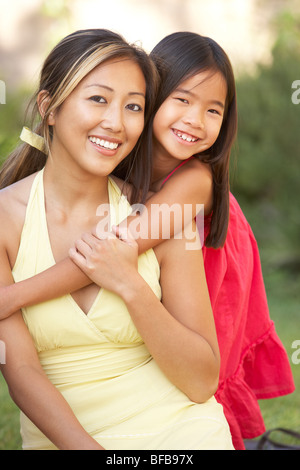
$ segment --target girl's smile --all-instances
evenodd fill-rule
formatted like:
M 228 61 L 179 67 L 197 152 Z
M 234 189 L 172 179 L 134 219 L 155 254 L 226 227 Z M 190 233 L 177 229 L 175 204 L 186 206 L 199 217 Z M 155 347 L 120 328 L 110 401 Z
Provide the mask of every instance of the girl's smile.
M 183 141 L 184 142 L 187 144 L 193 144 L 201 139 L 198 138 L 185 132 L 182 132 L 176 129 L 172 129 L 172 131 L 175 135 L 175 136 L 179 138 L 179 142 Z
M 219 134 L 222 125 L 227 92 L 226 82 L 221 73 L 208 70 L 209 71 L 199 73 L 181 83 L 178 88 L 174 90 L 161 106 L 157 112 L 153 124 L 154 146 L 154 152 L 155 158 L 172 159 L 181 160 L 186 159 L 193 155 L 204 151 L 211 147 L 216 140 Z

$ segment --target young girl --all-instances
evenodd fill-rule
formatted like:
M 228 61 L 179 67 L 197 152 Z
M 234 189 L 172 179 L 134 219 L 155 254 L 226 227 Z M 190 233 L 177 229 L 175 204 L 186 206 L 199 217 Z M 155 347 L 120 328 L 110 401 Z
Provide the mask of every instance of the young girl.
M 6 363 L 1 368 L 12 397 L 21 409 L 23 449 L 232 449 L 231 435 L 221 407 L 213 397 L 218 382 L 219 354 L 216 334 L 205 277 L 201 247 L 192 251 L 185 249 L 187 238 L 169 239 L 139 256 L 136 242 L 122 232 L 122 241 L 118 237 L 102 240 L 98 259 L 101 263 L 101 274 L 97 273 L 98 285 L 93 284 L 72 294 L 23 309 L 0 323 L 0 338 L 6 345 Z M 43 67 L 37 101 L 46 143 L 47 158 L 43 169 L 32 174 L 36 153 L 28 147 L 7 160 L 10 175 L 30 174 L 0 192 L 0 282 L 2 286 L 12 283 L 12 275 L 17 283 L 44 270 L 67 256 L 69 248 L 82 232 L 91 232 L 97 221 L 96 212 L 99 205 L 111 205 L 114 209 L 110 223 L 118 224 L 130 213 L 130 206 L 115 180 L 108 176 L 126 157 L 137 176 L 148 167 L 148 152 L 142 152 L 144 135 L 140 138 L 155 87 L 155 68 L 145 53 L 128 44 L 117 35 L 103 30 L 88 30 L 75 33 L 62 40 L 49 55 Z M 175 270 L 178 259 L 183 270 Z
M 233 74 L 226 54 L 213 40 L 191 33 L 175 33 L 162 40 L 151 54 L 160 72 L 161 84 L 156 106 L 157 111 L 153 123 L 154 139 L 153 168 L 151 189 L 156 192 L 146 203 L 147 211 L 141 215 L 141 226 L 151 227 L 154 204 L 165 203 L 171 205 L 175 202 L 181 205 L 190 204 L 196 216 L 196 204 L 205 203 L 205 244 L 203 251 L 208 287 L 213 308 L 221 354 L 221 365 L 219 385 L 216 397 L 223 406 L 232 432 L 234 444 L 237 449 L 243 449 L 243 437 L 254 437 L 265 430 L 256 398 L 268 398 L 293 391 L 293 382 L 287 357 L 269 317 L 257 246 L 250 228 L 233 196 L 229 193 L 228 176 L 229 156 L 236 130 L 236 100 Z M 80 271 L 67 261 L 59 264 L 31 280 L 7 288 L 3 315 L 8 313 L 7 306 L 17 308 L 71 291 L 87 282 Z M 82 257 L 72 251 L 72 259 L 92 278 L 97 282 L 97 273 L 101 268 L 97 259 L 98 242 L 95 236 L 84 235 L 84 241 L 76 245 L 78 250 L 94 245 L 93 260 L 89 259 L 89 271 Z M 140 253 L 160 243 L 162 236 L 152 240 L 150 232 L 148 237 L 137 239 Z M 268 353 L 271 347 L 273 352 L 271 358 Z M 180 267 L 179 259 L 175 267 Z M 172 225 L 171 232 L 177 229 Z

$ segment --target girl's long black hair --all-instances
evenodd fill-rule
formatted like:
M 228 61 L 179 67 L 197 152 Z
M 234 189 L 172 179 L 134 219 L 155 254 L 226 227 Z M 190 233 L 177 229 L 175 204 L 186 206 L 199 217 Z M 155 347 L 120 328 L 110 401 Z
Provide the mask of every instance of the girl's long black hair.
M 156 112 L 166 99 L 182 82 L 203 71 L 221 72 L 227 84 L 227 95 L 222 126 L 218 138 L 211 148 L 202 153 L 194 156 L 211 166 L 213 178 L 213 203 L 210 230 L 205 241 L 205 246 L 216 248 L 224 245 L 227 233 L 229 218 L 229 162 L 231 149 L 236 136 L 237 126 L 237 111 L 235 81 L 231 64 L 227 55 L 221 47 L 212 39 L 192 32 L 177 32 L 166 37 L 155 46 L 150 55 L 154 61 L 159 72 L 161 81 L 155 107 Z

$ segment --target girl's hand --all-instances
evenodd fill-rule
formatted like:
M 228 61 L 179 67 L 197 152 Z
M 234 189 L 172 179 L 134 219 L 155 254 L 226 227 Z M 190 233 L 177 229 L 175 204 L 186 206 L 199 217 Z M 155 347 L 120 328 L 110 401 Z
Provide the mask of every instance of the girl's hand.
M 102 235 L 100 240 L 95 234 L 89 233 L 83 234 L 82 238 L 76 241 L 75 247 L 70 249 L 69 256 L 77 265 L 93 282 L 102 287 L 121 295 L 124 290 L 127 286 L 131 285 L 138 274 L 137 268 L 138 264 L 138 246 L 136 242 L 125 228 L 113 227 L 112 233 Z

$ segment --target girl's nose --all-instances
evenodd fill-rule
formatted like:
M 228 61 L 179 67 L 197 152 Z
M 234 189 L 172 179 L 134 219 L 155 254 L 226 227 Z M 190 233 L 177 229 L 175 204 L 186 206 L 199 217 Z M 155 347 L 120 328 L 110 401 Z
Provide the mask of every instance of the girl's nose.
M 191 127 L 203 129 L 205 125 L 205 120 L 204 115 L 202 111 L 198 109 L 190 109 L 188 113 L 184 116 L 183 121 L 186 124 L 191 126 Z

